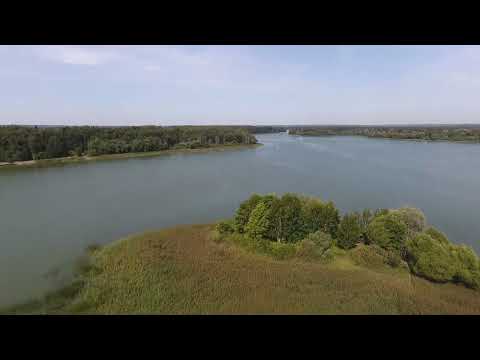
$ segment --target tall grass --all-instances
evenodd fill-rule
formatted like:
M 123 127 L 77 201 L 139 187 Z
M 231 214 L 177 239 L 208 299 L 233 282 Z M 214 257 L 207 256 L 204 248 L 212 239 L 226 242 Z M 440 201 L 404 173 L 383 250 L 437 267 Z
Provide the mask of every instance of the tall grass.
M 408 271 L 386 265 L 370 266 L 370 260 L 361 265 L 352 253 L 334 248 L 330 249 L 332 260 L 326 263 L 300 257 L 296 249 L 295 256 L 291 257 L 293 249 L 290 245 L 279 252 L 279 244 L 253 244 L 247 239 L 236 238 L 230 241 L 212 236 L 213 225 L 193 225 L 178 227 L 137 235 L 118 241 L 96 251 L 91 256 L 91 266 L 85 266 L 81 283 L 61 294 L 66 301 L 60 301 L 53 296 L 49 298 L 49 308 L 37 303 L 15 309 L 15 313 L 63 313 L 142 314 L 480 314 L 480 297 L 477 292 L 454 284 L 436 284 L 410 275 Z M 358 254 L 360 258 L 372 255 Z

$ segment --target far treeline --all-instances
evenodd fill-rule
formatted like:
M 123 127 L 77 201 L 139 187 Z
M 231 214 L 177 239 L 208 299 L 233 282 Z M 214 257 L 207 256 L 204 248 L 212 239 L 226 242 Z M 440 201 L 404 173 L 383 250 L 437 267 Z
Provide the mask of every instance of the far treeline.
M 406 139 L 436 141 L 453 141 L 480 142 L 480 125 L 444 125 L 442 126 L 420 126 L 416 127 L 412 126 L 320 126 L 289 127 L 289 135 L 315 136 L 337 136 L 341 135 L 354 136 L 364 136 L 376 138 Z
M 342 216 L 333 202 L 324 202 L 319 199 L 288 193 L 280 197 L 274 194 L 262 195 L 255 194 L 241 204 L 233 219 L 221 222 L 216 227 L 218 236 L 225 237 L 254 250 L 272 255 L 279 259 L 296 257 L 324 259 L 333 257 L 340 251 L 348 251 L 365 263 L 382 262 L 393 267 L 406 267 L 414 274 L 432 281 L 443 283 L 449 282 L 462 284 L 472 289 L 480 289 L 480 259 L 470 247 L 452 244 L 444 233 L 427 224 L 426 216 L 418 209 L 408 207 L 397 209 L 381 209 L 347 213 Z
M 273 127 L 259 127 L 213 126 L 187 126 L 165 127 L 156 126 L 106 127 L 75 126 L 71 127 L 10 126 L 0 126 L 0 162 L 9 162 L 47 159 L 74 156 L 93 156 L 107 154 L 160 151 L 169 149 L 186 148 L 193 149 L 218 145 L 241 144 L 254 144 L 258 141 L 252 133 L 267 132 L 274 132 Z

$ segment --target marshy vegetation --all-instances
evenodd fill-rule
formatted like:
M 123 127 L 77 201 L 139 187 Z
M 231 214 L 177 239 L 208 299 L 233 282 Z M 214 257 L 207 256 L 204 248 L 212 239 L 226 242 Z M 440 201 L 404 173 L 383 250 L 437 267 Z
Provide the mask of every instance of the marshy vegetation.
M 50 294 L 46 298 L 6 309 L 2 313 L 88 314 L 296 314 L 480 314 L 480 297 L 478 291 L 463 286 L 475 287 L 479 259 L 467 248 L 450 244 L 444 235 L 428 225 L 422 213 L 415 209 L 380 210 L 340 215 L 333 203 L 290 194 L 279 197 L 271 195 L 254 195 L 240 206 L 233 219 L 210 225 L 185 225 L 131 236 L 103 247 L 90 246 L 89 255 L 77 263 L 77 276 L 70 285 Z M 271 219 L 274 209 L 278 217 L 276 222 Z

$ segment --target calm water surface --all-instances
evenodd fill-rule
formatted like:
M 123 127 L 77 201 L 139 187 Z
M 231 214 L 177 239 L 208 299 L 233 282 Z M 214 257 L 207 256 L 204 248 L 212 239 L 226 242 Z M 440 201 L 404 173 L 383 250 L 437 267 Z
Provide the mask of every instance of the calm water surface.
M 253 192 L 299 192 L 334 201 L 342 211 L 410 205 L 423 209 L 431 223 L 443 231 L 455 242 L 467 243 L 480 253 L 480 144 L 434 143 L 372 139 L 357 137 L 300 137 L 283 134 L 257 135 L 264 146 L 254 149 L 99 162 L 52 168 L 0 171 L 0 305 L 26 300 L 40 295 L 66 277 L 73 261 L 90 243 L 104 244 L 130 234 L 182 223 L 202 223 L 232 216 L 238 204 Z

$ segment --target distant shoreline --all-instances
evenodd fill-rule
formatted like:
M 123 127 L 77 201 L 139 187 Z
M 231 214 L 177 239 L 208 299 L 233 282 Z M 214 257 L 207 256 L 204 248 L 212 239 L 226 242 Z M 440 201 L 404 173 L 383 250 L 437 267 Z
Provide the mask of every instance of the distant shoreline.
M 18 161 L 12 163 L 0 162 L 0 170 L 27 168 L 35 168 L 56 166 L 79 163 L 87 163 L 95 161 L 128 159 L 132 158 L 155 157 L 165 155 L 203 153 L 214 151 L 219 151 L 236 150 L 248 148 L 254 148 L 264 145 L 260 143 L 254 144 L 217 145 L 212 145 L 206 148 L 188 149 L 172 149 L 149 152 L 126 153 L 118 154 L 108 154 L 96 156 L 77 156 L 57 158 L 36 160 Z
M 371 136 L 359 134 L 307 134 L 296 133 L 292 134 L 288 134 L 289 136 L 310 137 L 361 137 L 371 139 L 395 140 L 400 141 L 428 142 L 437 143 L 449 143 L 470 144 L 480 144 L 480 141 L 474 140 L 458 140 L 436 139 L 429 139 L 407 138 L 384 137 L 380 136 Z

